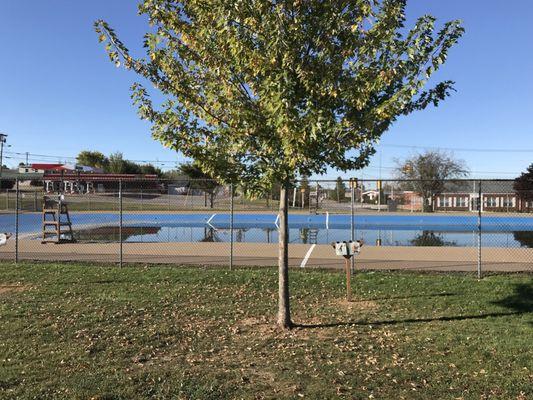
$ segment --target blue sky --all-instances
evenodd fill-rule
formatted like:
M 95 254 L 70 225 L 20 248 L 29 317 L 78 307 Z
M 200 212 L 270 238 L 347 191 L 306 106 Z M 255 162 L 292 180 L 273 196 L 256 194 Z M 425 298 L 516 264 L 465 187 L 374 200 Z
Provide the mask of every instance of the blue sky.
M 146 28 L 145 20 L 136 14 L 136 2 L 129 0 L 97 0 L 83 1 L 61 0 L 0 0 L 0 131 L 9 134 L 6 165 L 15 165 L 25 157 L 14 153 L 29 153 L 54 157 L 30 156 L 30 161 L 62 161 L 85 149 L 99 150 L 107 154 L 118 150 L 131 160 L 160 160 L 162 168 L 170 168 L 183 158 L 151 139 L 148 124 L 139 120 L 131 104 L 129 88 L 135 78 L 133 74 L 114 67 L 109 61 L 93 30 L 93 21 L 99 18 L 107 20 L 131 49 L 138 48 Z M 437 109 L 432 108 L 401 119 L 383 137 L 378 153 L 364 173 L 365 178 L 380 176 L 389 177 L 394 158 L 403 158 L 426 148 L 495 149 L 532 150 L 533 146 L 533 40 L 533 2 L 529 0 L 506 2 L 495 0 L 411 0 L 408 9 L 409 20 L 426 13 L 434 14 L 440 23 L 455 18 L 462 19 L 467 31 L 460 43 L 451 51 L 448 62 L 438 74 L 437 80 L 453 79 L 456 83 L 457 92 Z M 452 153 L 466 162 L 475 177 L 512 177 L 533 162 L 533 152 L 478 152 L 457 150 Z M 338 173 L 332 170 L 327 177 L 336 177 Z M 361 171 L 348 175 L 362 176 Z M 419 146 L 419 148 L 405 148 L 399 146 Z

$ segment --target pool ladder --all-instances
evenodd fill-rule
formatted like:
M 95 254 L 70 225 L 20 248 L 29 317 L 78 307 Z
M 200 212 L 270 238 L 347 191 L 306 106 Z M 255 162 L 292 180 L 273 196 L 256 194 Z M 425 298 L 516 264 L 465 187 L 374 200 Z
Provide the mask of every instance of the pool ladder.
M 42 216 L 42 239 L 41 243 L 53 243 L 57 244 L 62 243 L 75 242 L 72 226 L 67 205 L 63 200 L 61 196 L 57 196 L 57 200 L 45 195 L 43 199 Z

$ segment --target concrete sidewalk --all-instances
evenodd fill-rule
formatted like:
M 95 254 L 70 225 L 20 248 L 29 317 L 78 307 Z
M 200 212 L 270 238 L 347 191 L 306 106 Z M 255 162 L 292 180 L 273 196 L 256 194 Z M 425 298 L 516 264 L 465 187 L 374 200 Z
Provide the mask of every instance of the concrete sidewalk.
M 477 271 L 478 248 L 466 247 L 387 247 L 365 246 L 356 260 L 356 269 L 395 269 L 445 271 Z M 123 262 L 211 265 L 229 265 L 230 243 L 193 243 L 123 243 Z M 55 261 L 81 261 L 118 262 L 120 245 L 116 243 L 85 243 L 41 244 L 39 240 L 21 239 L 19 243 L 19 259 Z M 481 253 L 483 271 L 533 271 L 533 249 L 521 248 L 484 248 Z M 335 256 L 331 245 L 290 244 L 289 249 L 289 262 L 292 267 L 311 268 L 315 267 L 334 268 L 342 268 L 345 259 Z M 277 264 L 278 254 L 278 245 L 261 243 L 234 243 L 234 264 L 250 266 L 272 266 Z M 6 246 L 0 249 L 0 259 L 14 259 L 15 244 L 12 238 Z

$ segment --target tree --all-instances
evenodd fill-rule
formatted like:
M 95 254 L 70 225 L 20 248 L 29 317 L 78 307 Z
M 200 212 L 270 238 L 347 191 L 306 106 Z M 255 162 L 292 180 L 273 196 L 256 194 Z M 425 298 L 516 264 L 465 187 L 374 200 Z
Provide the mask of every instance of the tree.
M 132 98 L 141 118 L 152 122 L 152 136 L 163 144 L 195 160 L 204 172 L 225 183 L 242 181 L 249 190 L 262 192 L 276 181 L 281 183 L 280 204 L 278 325 L 291 327 L 288 270 L 287 186 L 298 176 L 325 173 L 329 166 L 343 171 L 360 169 L 368 164 L 376 142 L 398 117 L 437 104 L 451 93 L 453 82 L 445 81 L 424 91 L 427 81 L 445 61 L 449 50 L 464 32 L 458 21 L 448 22 L 436 33 L 434 17 L 427 15 L 420 18 L 411 30 L 404 29 L 406 0 L 355 0 L 339 6 L 339 2 L 279 0 L 245 0 L 237 2 L 221 0 L 142 0 L 138 12 L 147 16 L 151 27 L 144 40 L 145 58 L 135 58 L 105 21 L 95 21 L 95 28 L 113 63 L 133 70 L 152 85 L 166 100 L 161 104 L 155 104 L 143 84 L 135 83 L 132 88 Z
M 109 155 L 108 163 L 107 172 L 118 174 L 142 174 L 142 167 L 134 162 L 124 159 L 122 152 L 116 152 Z
M 125 161 L 121 152 L 115 152 L 110 155 L 109 158 L 108 168 L 108 172 L 116 174 L 120 174 L 124 173 L 125 167 Z
M 161 169 L 151 164 L 141 164 L 143 165 L 139 165 L 140 173 L 144 175 L 156 175 L 159 177 L 163 176 L 163 173 Z
M 84 150 L 79 153 L 77 157 L 77 162 L 82 165 L 96 168 L 100 168 L 104 170 L 108 168 L 109 161 L 106 156 L 102 153 L 98 151 L 94 151 Z
M 296 203 L 299 207 L 304 208 L 309 206 L 310 196 L 310 186 L 308 176 L 302 175 L 298 183 L 293 189 L 297 191 L 296 196 Z
M 209 195 L 210 203 L 210 208 L 214 208 L 214 201 L 217 189 L 221 185 L 209 175 L 204 173 L 198 165 L 194 163 L 187 163 L 180 166 L 180 172 L 184 175 L 188 176 L 192 180 L 189 184 L 191 188 L 203 190 L 205 195 L 204 200 L 204 206 L 208 207 L 207 206 L 207 195 Z
M 533 163 L 527 169 L 527 171 L 521 174 L 514 182 L 513 187 L 516 192 L 519 199 L 522 204 L 520 206 L 521 210 L 529 210 L 533 205 Z
M 336 181 L 336 185 L 334 190 L 331 192 L 332 196 L 332 198 L 340 203 L 341 202 L 346 200 L 346 187 L 341 177 L 338 177 Z
M 468 175 L 468 170 L 465 165 L 464 161 L 456 159 L 452 156 L 440 151 L 427 151 L 424 153 L 415 155 L 403 161 L 396 160 L 396 174 L 398 179 L 412 180 L 401 184 L 402 190 L 411 190 L 420 194 L 423 198 L 423 208 L 427 213 L 432 211 L 431 199 L 442 193 L 448 180 L 463 178 Z

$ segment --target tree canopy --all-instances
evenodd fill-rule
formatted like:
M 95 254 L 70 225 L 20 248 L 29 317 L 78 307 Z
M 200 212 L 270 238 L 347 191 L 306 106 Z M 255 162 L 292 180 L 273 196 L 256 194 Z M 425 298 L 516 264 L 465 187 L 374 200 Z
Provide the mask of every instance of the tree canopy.
M 154 138 L 196 160 L 206 173 L 223 181 L 239 179 L 250 187 L 263 187 L 301 175 L 321 174 L 329 166 L 342 170 L 358 169 L 365 166 L 374 151 L 374 144 L 398 117 L 440 102 L 451 92 L 453 82 L 445 81 L 425 90 L 426 82 L 445 61 L 449 50 L 464 32 L 458 21 L 448 22 L 437 32 L 434 17 L 427 15 L 419 18 L 412 29 L 405 29 L 405 0 L 361 0 L 346 2 L 253 0 L 234 2 L 219 0 L 143 0 L 138 11 L 147 16 L 152 27 L 144 39 L 145 58 L 135 58 L 105 21 L 96 21 L 95 26 L 101 41 L 106 41 L 108 53 L 113 62 L 134 70 L 152 84 L 166 99 L 162 105 L 154 104 L 147 89 L 140 83 L 134 83 L 132 96 L 141 117 L 150 121 Z
M 156 167 L 151 164 L 141 164 L 128 160 L 124 159 L 123 154 L 119 152 L 112 153 L 109 157 L 98 151 L 83 150 L 77 155 L 77 162 L 82 165 L 103 169 L 106 172 L 120 174 L 135 174 L 156 175 L 160 176 L 163 174 L 160 168 Z
M 193 163 L 186 163 L 179 166 L 179 171 L 184 175 L 191 179 L 191 186 L 195 188 L 199 188 L 208 192 L 211 193 L 221 185 L 209 175 L 203 172 L 201 168 L 197 164 Z
M 516 178 L 513 186 L 518 195 L 522 200 L 527 201 L 533 201 L 533 164 L 531 164 L 526 171 Z
M 333 200 L 335 200 L 339 202 L 346 201 L 346 186 L 342 178 L 338 177 L 336 180 L 335 187 L 336 188 L 331 191 L 331 196 Z
M 459 160 L 444 152 L 436 151 L 426 151 L 425 153 L 417 154 L 405 160 L 396 160 L 396 178 L 409 181 L 400 183 L 401 189 L 414 191 L 418 193 L 428 200 L 433 196 L 438 195 L 443 192 L 447 181 L 466 177 L 468 174 L 468 169 L 463 161 Z M 425 200 L 424 208 L 429 212 L 430 206 Z
M 79 153 L 77 157 L 77 162 L 82 165 L 96 168 L 100 168 L 105 170 L 108 166 L 109 162 L 108 158 L 101 152 L 97 151 L 84 150 Z

